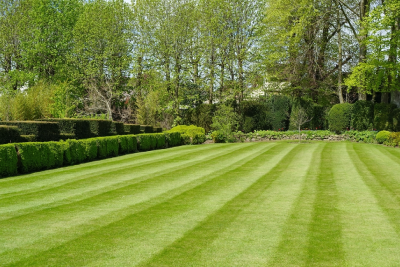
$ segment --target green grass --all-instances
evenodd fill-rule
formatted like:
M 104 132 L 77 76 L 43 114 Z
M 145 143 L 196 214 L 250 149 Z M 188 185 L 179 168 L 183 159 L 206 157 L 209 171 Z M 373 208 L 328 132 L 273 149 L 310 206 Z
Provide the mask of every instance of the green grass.
M 0 266 L 238 266 L 397 266 L 400 261 L 400 150 L 381 146 L 347 142 L 333 143 L 316 142 L 304 144 L 281 142 L 264 143 L 222 144 L 181 147 L 135 154 L 58 169 L 0 180 Z

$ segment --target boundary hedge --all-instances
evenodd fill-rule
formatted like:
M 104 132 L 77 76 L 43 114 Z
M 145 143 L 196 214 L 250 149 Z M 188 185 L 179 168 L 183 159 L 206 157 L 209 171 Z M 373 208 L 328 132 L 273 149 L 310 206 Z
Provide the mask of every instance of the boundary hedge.
M 79 140 L 71 139 L 66 141 L 52 142 L 35 142 L 0 145 L 0 177 L 5 177 L 32 172 L 66 166 L 92 161 L 98 159 L 102 159 L 135 152 L 139 151 L 145 151 L 181 145 L 181 136 L 179 132 L 173 133 L 161 133 L 137 135 L 125 135 L 101 137 Z

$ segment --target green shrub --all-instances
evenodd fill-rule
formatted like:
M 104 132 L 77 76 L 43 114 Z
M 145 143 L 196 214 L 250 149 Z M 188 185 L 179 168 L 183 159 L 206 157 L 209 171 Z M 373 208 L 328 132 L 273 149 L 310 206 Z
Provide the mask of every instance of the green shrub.
M 88 139 L 81 140 L 85 145 L 85 149 L 86 157 L 88 161 L 92 161 L 96 159 L 98 156 L 98 148 L 97 139 L 95 138 L 92 138 Z
M 132 136 L 126 135 L 122 136 L 118 136 L 119 146 L 119 154 L 126 154 L 132 152 L 133 152 L 133 140 Z
M 358 100 L 360 101 L 356 101 L 353 105 L 351 119 L 351 129 L 352 129 L 359 131 L 373 130 L 374 116 L 374 106 L 372 102 L 367 101 L 363 100 Z
M 378 103 L 374 105 L 374 128 L 381 131 L 384 130 L 390 131 L 393 130 L 393 112 L 396 108 L 395 104 L 390 104 Z
M 387 141 L 384 142 L 385 145 L 392 146 L 394 147 L 399 146 L 400 142 L 400 132 L 394 132 L 390 133 L 390 134 L 387 140 Z
M 171 129 L 169 132 L 177 132 L 181 133 L 182 140 L 183 144 L 201 144 L 205 142 L 206 138 L 205 133 L 205 129 L 203 128 L 192 125 L 190 126 L 184 125 L 180 125 Z M 184 138 L 182 135 L 185 135 Z M 188 138 L 186 136 L 187 134 Z
M 288 129 L 289 124 L 289 120 L 288 115 L 290 113 L 291 105 L 291 101 L 289 97 L 280 95 L 273 95 L 273 96 L 267 99 L 267 104 L 269 107 L 269 111 L 267 115 L 267 118 L 271 125 L 272 130 L 287 129 Z
M 117 135 L 124 135 L 125 133 L 125 128 L 123 123 L 121 122 L 112 122 L 112 134 Z
M 227 138 L 223 132 L 221 131 L 213 131 L 211 135 L 212 138 L 214 143 L 225 143 Z
M 351 139 L 357 142 L 371 143 L 375 143 L 377 132 L 373 131 L 360 131 L 350 130 L 352 131 L 347 131 L 343 134 L 349 137 Z
M 338 133 L 345 130 L 350 128 L 351 115 L 352 109 L 352 105 L 348 103 L 344 103 L 342 104 L 338 104 L 333 106 L 329 112 L 328 118 L 329 124 L 329 130 Z
M 0 177 L 7 177 L 18 174 L 17 173 L 18 167 L 18 158 L 16 150 L 14 145 L 12 144 L 7 144 L 5 145 L 1 145 L 0 148 Z
M 140 133 L 140 125 L 130 124 L 126 124 L 124 125 L 125 133 L 130 134 L 131 134 L 135 135 Z
M 182 144 L 181 141 L 181 133 L 179 132 L 173 132 L 167 131 L 163 133 L 165 135 L 166 141 L 166 146 L 170 147 L 179 146 Z
M 118 156 L 119 150 L 119 139 L 116 135 L 116 137 L 106 137 L 107 143 L 107 157 L 111 157 Z
M 216 110 L 217 109 L 215 104 L 201 104 L 195 108 L 189 115 L 190 116 L 190 120 L 188 122 L 200 127 L 204 128 L 207 133 L 211 130 L 211 124 L 213 123 L 212 119 Z
M 400 131 L 400 108 L 397 108 L 393 110 L 393 130 L 396 131 Z
M 137 136 L 139 150 L 142 151 L 146 151 L 155 149 L 157 146 L 157 140 L 154 134 L 142 134 Z
M 145 133 L 153 133 L 153 127 L 150 125 L 141 125 L 140 128 L 140 130 L 144 132 Z
M 156 141 L 156 148 L 159 149 L 165 148 L 166 144 L 166 138 L 164 134 L 162 133 L 156 133 L 154 134 Z
M 97 130 L 98 136 L 108 136 L 113 135 L 112 130 L 112 121 L 106 120 L 97 120 L 98 124 L 98 128 Z
M 380 131 L 376 136 L 376 141 L 380 144 L 382 144 L 388 141 L 389 140 L 390 132 L 385 130 L 384 131 Z
M 153 130 L 154 133 L 162 133 L 163 129 L 162 127 L 154 127 Z
M 37 136 L 35 135 L 21 135 L 21 139 L 20 137 L 21 142 L 37 142 L 38 140 L 37 141 Z
M 4 144 L 11 143 L 19 142 L 21 140 L 20 131 L 18 127 L 16 126 L 6 126 L 0 125 L 0 144 Z
M 2 125 L 15 126 L 17 126 L 20 130 L 21 135 L 35 135 L 38 142 L 39 141 L 51 141 L 58 140 L 60 133 L 58 123 L 39 121 L 12 121 L 10 122 L 1 122 Z
M 34 142 L 32 143 L 25 143 L 15 144 L 18 150 L 19 160 L 19 173 L 26 173 L 31 172 L 63 166 L 63 162 L 65 145 L 60 142 Z
M 85 119 L 62 119 L 53 118 L 49 119 L 43 119 L 40 121 L 45 121 L 54 122 L 58 123 L 61 135 L 62 135 L 62 139 L 82 139 L 89 138 L 94 136 L 91 130 L 91 120 Z
M 78 140 L 70 139 L 63 143 L 64 145 L 64 164 L 67 165 L 72 165 L 81 163 L 87 160 L 87 147 L 86 143 L 82 140 Z
M 98 146 L 98 157 L 99 159 L 103 159 L 107 157 L 107 141 L 106 137 L 98 137 L 100 138 L 96 138 Z

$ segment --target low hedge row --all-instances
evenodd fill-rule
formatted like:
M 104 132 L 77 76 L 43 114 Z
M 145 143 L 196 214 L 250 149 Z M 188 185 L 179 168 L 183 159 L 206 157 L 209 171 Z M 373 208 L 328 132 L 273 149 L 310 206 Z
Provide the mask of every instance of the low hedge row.
M 0 177 L 5 177 L 14 175 L 18 173 L 26 173 L 82 163 L 98 159 L 102 159 L 116 156 L 135 152 L 139 150 L 143 151 L 181 145 L 181 138 L 180 133 L 157 133 L 153 134 L 109 136 L 77 140 L 70 140 L 55 142 L 35 142 L 0 145 Z
M 1 125 L 14 126 L 19 127 L 21 135 L 35 135 L 37 141 L 43 141 L 41 142 L 50 141 L 55 141 L 59 139 L 60 133 L 58 123 L 43 121 L 1 121 Z
M 12 126 L 0 125 L 0 144 L 4 144 L 11 143 L 19 142 L 21 140 L 20 131 L 18 127 L 16 126 Z
M 140 134 L 140 125 L 132 124 L 124 124 L 125 133 L 130 134 Z
M 181 135 L 182 139 L 182 143 L 187 144 L 200 144 L 204 143 L 206 139 L 205 132 L 204 128 L 195 126 L 193 125 L 188 126 L 186 125 L 180 125 L 171 129 L 169 132 L 179 132 Z

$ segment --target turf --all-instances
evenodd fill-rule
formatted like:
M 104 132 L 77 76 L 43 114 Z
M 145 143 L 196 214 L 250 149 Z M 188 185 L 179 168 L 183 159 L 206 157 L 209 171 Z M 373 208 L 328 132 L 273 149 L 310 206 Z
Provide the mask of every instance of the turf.
M 189 146 L 129 155 L 90 163 L 0 180 L 0 266 L 246 266 L 397 266 L 400 258 L 400 150 L 381 146 L 346 142 L 330 143 L 319 142 L 303 144 L 283 142 L 224 144 Z

